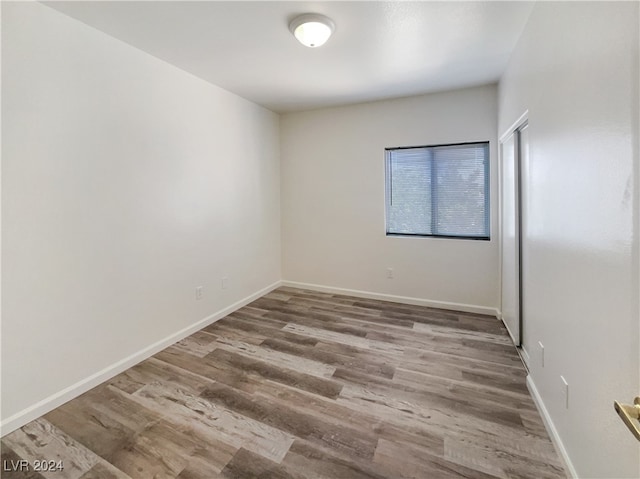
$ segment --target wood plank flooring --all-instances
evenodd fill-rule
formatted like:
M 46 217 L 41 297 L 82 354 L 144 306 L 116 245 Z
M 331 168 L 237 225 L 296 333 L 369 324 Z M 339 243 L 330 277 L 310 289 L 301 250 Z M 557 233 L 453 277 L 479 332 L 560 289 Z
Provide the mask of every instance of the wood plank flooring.
M 554 479 L 567 477 L 525 386 L 526 374 L 501 322 L 491 317 L 286 288 L 278 289 L 1 439 L 4 479 L 90 479 L 109 478 L 250 479 L 471 478 L 475 479 L 504 478 Z M 33 471 L 34 460 L 63 460 L 63 471 Z M 29 461 L 30 471 L 5 471 L 21 459 Z

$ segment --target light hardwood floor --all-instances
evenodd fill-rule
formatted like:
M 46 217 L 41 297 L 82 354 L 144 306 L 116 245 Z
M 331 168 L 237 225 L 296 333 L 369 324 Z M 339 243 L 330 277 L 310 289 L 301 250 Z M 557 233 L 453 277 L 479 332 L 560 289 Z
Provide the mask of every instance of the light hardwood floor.
M 285 288 L 280 288 L 165 350 L 3 438 L 2 443 L 3 465 L 46 459 L 63 460 L 65 470 L 46 473 L 5 471 L 2 478 L 133 478 L 213 479 L 218 478 L 328 478 L 332 479 L 389 478 L 518 478 L 547 479 L 567 477 L 525 385 L 525 372 L 501 322 L 491 317 Z

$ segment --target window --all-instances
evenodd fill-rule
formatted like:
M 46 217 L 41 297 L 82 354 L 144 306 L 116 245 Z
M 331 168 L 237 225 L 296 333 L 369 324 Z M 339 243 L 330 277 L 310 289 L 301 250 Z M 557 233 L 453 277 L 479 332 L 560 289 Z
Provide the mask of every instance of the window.
M 489 240 L 489 142 L 450 145 L 392 148 L 386 150 L 386 235 L 408 235 L 479 239 Z

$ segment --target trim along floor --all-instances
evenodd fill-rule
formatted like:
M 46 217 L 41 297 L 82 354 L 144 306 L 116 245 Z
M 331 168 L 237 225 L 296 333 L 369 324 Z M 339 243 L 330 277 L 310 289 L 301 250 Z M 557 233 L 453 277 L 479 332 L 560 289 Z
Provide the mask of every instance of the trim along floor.
M 281 479 L 446 478 L 566 478 L 564 470 L 526 387 L 526 373 L 502 323 L 494 317 L 281 287 L 2 438 L 2 464 L 8 468 L 26 459 L 29 471 L 3 471 L 3 479 L 177 478 L 181 479 L 250 478 Z M 34 472 L 35 460 L 62 461 L 63 471 Z

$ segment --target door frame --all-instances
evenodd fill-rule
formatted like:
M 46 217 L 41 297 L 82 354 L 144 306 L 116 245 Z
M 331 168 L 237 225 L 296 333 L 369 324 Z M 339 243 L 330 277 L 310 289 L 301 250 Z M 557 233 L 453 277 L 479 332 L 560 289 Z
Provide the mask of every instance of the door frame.
M 516 223 L 518 258 L 517 262 L 518 270 L 517 276 L 518 280 L 518 338 L 513 337 L 512 332 L 508 330 L 512 340 L 522 353 L 523 359 L 528 364 L 528 354 L 523 348 L 524 311 L 523 306 L 524 302 L 523 273 L 523 205 L 522 197 L 523 187 L 522 160 L 520 138 L 518 132 L 529 125 L 529 113 L 527 109 L 520 117 L 507 128 L 499 138 L 498 153 L 498 174 L 499 196 L 498 200 L 499 228 L 499 295 L 500 299 L 499 318 L 504 322 L 502 311 L 503 299 L 503 267 L 504 263 L 503 256 L 503 226 L 504 222 L 503 213 L 504 182 L 503 173 L 503 143 L 513 135 L 514 139 L 514 148 L 515 162 L 514 166 L 516 189 Z

